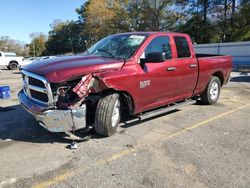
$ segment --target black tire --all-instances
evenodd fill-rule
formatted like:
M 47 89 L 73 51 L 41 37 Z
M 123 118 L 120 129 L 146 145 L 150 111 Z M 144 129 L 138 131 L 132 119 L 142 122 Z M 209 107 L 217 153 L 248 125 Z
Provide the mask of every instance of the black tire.
M 110 136 L 116 133 L 116 130 L 120 121 L 121 117 L 121 102 L 119 94 L 114 92 L 108 92 L 99 100 L 97 105 L 95 117 L 95 125 L 94 123 L 95 131 L 99 134 L 105 136 Z M 114 120 L 118 119 L 112 123 L 112 117 L 114 117 Z M 119 113 L 118 116 L 118 118 L 116 114 Z M 118 107 L 117 105 L 118 102 Z M 113 112 L 118 112 L 116 113 Z
M 215 76 L 212 76 L 212 77 L 207 86 L 205 90 L 201 95 L 201 100 L 202 104 L 210 105 L 216 103 L 219 98 L 220 93 L 221 89 L 221 82 L 219 78 Z
M 11 70 L 16 70 L 18 67 L 18 63 L 16 62 L 10 62 L 8 68 Z

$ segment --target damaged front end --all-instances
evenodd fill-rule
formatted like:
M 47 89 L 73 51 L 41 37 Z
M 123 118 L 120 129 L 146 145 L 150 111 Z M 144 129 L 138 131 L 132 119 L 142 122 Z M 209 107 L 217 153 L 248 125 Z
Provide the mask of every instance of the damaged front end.
M 80 78 L 70 81 L 59 84 L 52 84 L 48 82 L 45 78 L 39 75 L 35 74 L 29 72 L 24 70 L 22 71 L 23 77 L 23 89 L 18 95 L 21 106 L 25 109 L 30 113 L 35 116 L 40 125 L 52 132 L 64 132 L 73 137 L 72 132 L 79 129 L 85 128 L 87 124 L 87 105 L 89 109 L 91 114 L 91 106 L 94 106 L 97 102 L 99 98 L 99 94 L 100 90 L 98 78 L 92 74 L 88 74 Z

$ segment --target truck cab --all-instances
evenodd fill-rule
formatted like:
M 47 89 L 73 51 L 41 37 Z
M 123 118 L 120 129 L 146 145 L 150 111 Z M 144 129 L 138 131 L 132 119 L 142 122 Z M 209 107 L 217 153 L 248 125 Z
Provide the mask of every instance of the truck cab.
M 191 97 L 193 95 L 194 89 L 196 85 L 198 73 L 198 63 L 195 57 L 195 54 L 191 44 L 192 44 L 188 36 L 184 34 L 179 34 L 177 35 L 173 34 L 168 33 L 164 34 L 156 35 L 150 37 L 147 44 L 142 49 L 142 53 L 140 57 L 139 65 L 143 64 L 139 70 L 141 73 L 141 80 L 150 80 L 150 87 L 148 86 L 143 89 L 141 95 L 143 100 L 141 100 L 141 106 L 144 106 L 143 109 L 153 108 L 161 103 L 172 103 L 172 102 Z M 156 60 L 154 56 L 157 54 L 164 54 L 163 59 Z

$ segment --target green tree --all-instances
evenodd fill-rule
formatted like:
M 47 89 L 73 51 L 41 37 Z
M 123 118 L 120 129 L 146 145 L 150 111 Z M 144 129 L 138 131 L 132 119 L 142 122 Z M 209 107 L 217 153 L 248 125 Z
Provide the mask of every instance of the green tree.
M 142 9 L 143 15 L 141 20 L 144 25 L 144 30 L 151 31 L 161 31 L 172 30 L 174 27 L 179 18 L 178 14 L 176 14 L 176 12 L 172 10 L 172 6 L 174 1 L 170 0 L 144 0 L 142 3 L 143 5 Z
M 204 43 L 217 42 L 219 36 L 217 35 L 217 31 L 214 27 L 213 18 L 213 9 L 215 5 L 213 1 L 214 0 L 190 0 L 186 1 L 182 0 L 177 0 L 177 6 L 180 7 L 179 9 L 183 15 L 183 19 L 181 23 L 176 27 L 176 31 L 190 34 L 190 35 L 194 42 L 199 43 Z
M 60 20 L 56 20 L 49 26 L 51 26 L 51 30 L 49 33 L 48 39 L 46 43 L 46 49 L 43 54 L 44 55 L 56 55 L 70 53 L 78 53 L 83 52 L 86 48 L 85 42 L 86 38 L 83 33 L 82 26 L 80 23 L 81 22 L 67 21 L 64 22 Z
M 85 5 L 85 6 L 80 9 L 77 10 L 80 17 L 80 20 L 82 20 L 84 24 L 84 29 L 86 33 L 88 33 L 89 42 L 91 43 L 107 35 L 114 33 L 114 26 L 112 21 L 113 21 L 115 15 L 114 4 L 117 1 L 97 0 L 89 0 Z
M 186 1 L 182 0 L 177 0 L 176 3 L 177 7 L 181 7 L 179 11 L 185 15 L 185 19 L 177 26 L 176 31 L 185 32 L 189 34 L 194 38 L 197 43 L 225 42 L 233 41 L 238 40 L 244 40 L 240 37 L 249 27 L 248 19 L 249 11 L 247 5 L 249 4 L 249 0 L 226 0 L 222 1 L 216 0 L 190 0 Z M 239 30 L 243 28 L 244 32 Z M 248 14 L 246 13 L 248 10 Z
M 232 29 L 231 37 L 230 40 L 233 41 L 249 41 L 250 39 L 250 1 L 244 0 L 243 0 L 240 5 L 240 8 L 238 12 L 236 12 L 233 19 L 234 19 L 234 26 Z
M 124 32 L 135 31 L 171 31 L 184 32 L 190 34 L 195 43 L 206 43 L 226 41 L 245 40 L 249 40 L 250 31 L 249 30 L 249 14 L 249 0 L 226 0 L 222 1 L 216 0 L 87 0 L 81 7 L 76 9 L 79 16 L 78 21 L 69 21 L 63 22 L 59 20 L 54 21 L 51 25 L 51 29 L 46 44 L 46 50 L 42 52 L 45 55 L 53 55 L 69 53 L 76 53 L 83 52 L 88 46 L 107 35 Z
M 42 33 L 32 33 L 31 35 L 30 33 L 31 43 L 29 45 L 29 55 L 32 56 L 37 57 L 41 55 L 42 55 L 42 54 L 45 50 L 46 36 Z
M 84 32 L 89 34 L 87 36 L 89 44 L 107 35 L 120 32 L 137 31 L 163 31 L 173 29 L 179 18 L 179 15 L 174 12 L 169 6 L 173 5 L 174 0 L 94 0 L 90 0 L 76 11 L 79 15 L 79 19 L 82 23 Z

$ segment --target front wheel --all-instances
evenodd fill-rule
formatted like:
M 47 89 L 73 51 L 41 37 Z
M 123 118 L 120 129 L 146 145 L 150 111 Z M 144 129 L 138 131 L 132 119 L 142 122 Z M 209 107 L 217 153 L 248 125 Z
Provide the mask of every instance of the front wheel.
M 216 103 L 219 97 L 221 88 L 221 83 L 219 78 L 214 76 L 213 75 L 207 86 L 205 90 L 201 95 L 201 101 L 203 104 L 207 104 L 210 105 Z
M 7 67 L 11 70 L 16 70 L 18 67 L 18 63 L 14 62 L 10 62 L 9 66 Z
M 95 126 L 95 131 L 99 134 L 105 136 L 110 136 L 114 134 L 115 134 L 117 128 L 121 118 L 121 104 L 120 97 L 118 93 L 110 92 L 108 93 L 100 99 L 97 105 L 95 119 L 95 123 L 94 128 Z

